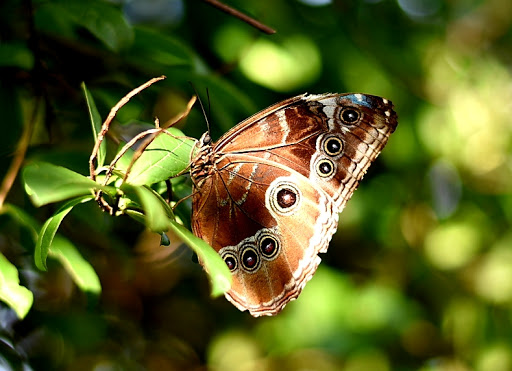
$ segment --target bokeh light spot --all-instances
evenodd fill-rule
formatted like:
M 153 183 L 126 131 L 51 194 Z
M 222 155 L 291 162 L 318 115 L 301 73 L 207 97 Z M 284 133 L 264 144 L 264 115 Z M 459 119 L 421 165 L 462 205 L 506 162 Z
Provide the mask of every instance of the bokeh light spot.
M 208 364 L 216 370 L 235 371 L 242 371 L 263 370 L 267 369 L 264 365 L 265 361 L 263 357 L 260 349 L 257 344 L 251 336 L 235 331 L 226 332 L 214 339 L 210 345 L 208 352 Z
M 503 303 L 512 301 L 512 251 L 510 248 L 512 245 L 512 235 L 509 235 L 490 250 L 479 263 L 474 276 L 475 284 L 474 288 L 478 295 L 487 300 L 497 303 Z
M 249 48 L 254 38 L 246 28 L 236 24 L 228 23 L 218 29 L 213 38 L 213 45 L 216 53 L 227 63 L 231 63 L 236 60 L 245 53 L 245 50 Z
M 430 262 L 437 267 L 441 269 L 455 269 L 460 267 L 469 262 L 474 256 L 480 246 L 480 236 L 478 227 L 469 223 L 459 222 L 451 222 L 453 223 L 439 225 L 426 237 L 425 244 L 425 253 Z
M 378 371 L 386 371 L 390 370 L 390 363 L 386 354 L 376 349 L 366 349 L 356 352 L 350 356 L 349 356 L 343 369 L 345 371 L 363 371 L 367 370 Z
M 478 182 L 474 184 L 491 192 L 508 192 L 512 186 L 512 170 L 508 164 L 510 145 L 512 138 L 512 105 L 508 104 L 512 99 L 512 78 L 509 70 L 498 61 L 488 57 L 475 58 L 469 62 L 445 46 L 433 44 L 426 55 L 425 66 L 429 72 L 426 89 L 430 100 L 437 105 L 424 111 L 419 123 L 420 137 L 427 148 L 433 155 L 445 157 L 457 167 L 469 172 Z
M 454 348 L 463 353 L 472 348 L 477 340 L 482 338 L 485 320 L 486 320 L 485 309 L 482 303 L 467 297 L 456 297 L 446 304 L 442 327 L 445 339 L 449 340 L 454 344 Z
M 286 39 L 280 44 L 263 39 L 257 40 L 252 47 L 250 47 L 240 61 L 240 67 L 243 73 L 252 81 L 273 90 L 284 92 L 297 89 L 315 80 L 321 72 L 321 60 L 319 51 L 313 42 L 309 39 L 303 36 L 297 36 Z
M 489 346 L 482 350 L 477 360 L 476 365 L 476 369 L 479 371 L 512 370 L 512 350 L 510 344 L 501 343 L 497 343 Z

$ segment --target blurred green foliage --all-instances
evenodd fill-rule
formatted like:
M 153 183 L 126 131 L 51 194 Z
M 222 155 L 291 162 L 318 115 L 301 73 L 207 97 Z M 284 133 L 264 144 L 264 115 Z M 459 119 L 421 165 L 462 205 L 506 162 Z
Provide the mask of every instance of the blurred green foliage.
M 512 370 L 512 103 L 512 3 L 508 0 L 323 0 L 230 0 L 228 4 L 278 30 L 269 36 L 199 0 L 139 0 L 125 1 L 3 0 L 0 6 L 0 103 L 2 115 L 0 170 L 4 185 L 0 192 L 4 204 L 0 216 L 0 285 L 6 276 L 21 282 L 10 291 L 0 286 L 0 331 L 0 363 L 2 368 L 142 370 L 479 370 Z M 104 214 L 93 202 L 77 206 L 64 220 L 59 230 L 66 242 L 60 256 L 49 256 L 47 273 L 39 271 L 34 264 L 34 219 L 42 225 L 60 206 L 33 207 L 18 175 L 9 187 L 9 170 L 26 142 L 23 165 L 40 159 L 88 175 L 88 161 L 94 142 L 81 82 L 85 82 L 103 119 L 123 95 L 151 78 L 162 75 L 169 77 L 133 98 L 116 116 L 119 128 L 136 120 L 152 123 L 155 116 L 164 123 L 183 110 L 193 93 L 191 81 L 205 101 L 208 88 L 213 138 L 217 137 L 239 121 L 277 101 L 307 91 L 313 93 L 353 91 L 381 95 L 395 102 L 400 126 L 339 219 L 341 224 L 319 269 L 298 300 L 289 304 L 278 317 L 254 319 L 222 298 L 211 300 L 206 275 L 192 259 L 191 252 L 172 236 L 170 247 L 159 246 L 160 238 L 127 217 L 114 218 Z M 100 279 L 102 291 L 80 290 L 64 265 L 66 251 L 76 262 L 88 261 Z M 206 130 L 206 122 L 197 106 L 179 128 L 196 139 Z M 33 294 L 33 306 L 22 321 L 7 304 L 21 291 L 19 316 L 31 301 L 23 287 Z M 176 211 L 185 224 L 189 218 L 189 199 Z

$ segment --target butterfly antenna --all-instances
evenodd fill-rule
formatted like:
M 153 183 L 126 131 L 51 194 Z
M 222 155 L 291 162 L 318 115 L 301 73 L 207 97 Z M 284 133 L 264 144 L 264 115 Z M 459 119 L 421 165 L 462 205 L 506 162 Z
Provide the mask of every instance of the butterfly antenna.
M 211 101 L 210 97 L 209 90 L 210 89 L 206 88 L 207 100 L 208 104 L 208 121 L 207 119 L 208 125 L 208 131 L 210 134 L 211 136 L 209 124 L 209 119 L 211 119 Z
M 203 104 L 202 100 L 199 95 L 194 85 L 190 82 L 191 85 L 195 93 L 195 94 L 198 98 L 198 99 L 201 109 L 202 112 L 206 122 L 208 134 L 211 136 L 210 134 L 211 134 L 209 119 L 209 115 L 207 115 L 206 111 Z M 210 102 L 209 93 L 208 89 L 206 89 L 209 106 L 210 108 Z

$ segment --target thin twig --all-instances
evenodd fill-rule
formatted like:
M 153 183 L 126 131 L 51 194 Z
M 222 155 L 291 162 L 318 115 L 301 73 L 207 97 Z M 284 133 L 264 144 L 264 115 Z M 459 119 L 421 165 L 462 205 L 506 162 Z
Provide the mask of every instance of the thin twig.
M 241 20 L 263 32 L 267 34 L 273 34 L 277 32 L 268 26 L 229 6 L 217 0 L 202 0 L 205 2 L 228 14 L 237 18 Z
M 138 137 L 142 139 L 141 134 L 147 133 L 151 130 L 151 131 L 155 130 L 154 134 L 150 135 L 144 135 L 147 136 L 134 153 L 132 158 L 126 170 L 122 180 L 123 184 L 127 180 L 130 173 L 135 163 L 142 155 L 146 149 L 156 138 L 159 135 L 166 131 L 163 129 L 157 128 L 155 129 L 151 129 L 146 131 L 140 134 L 133 138 L 131 142 Z M 156 119 L 156 126 L 160 125 Z M 135 142 L 129 146 L 131 147 Z
M 147 136 L 151 135 L 155 135 L 159 133 L 162 129 L 157 128 L 153 129 L 150 129 L 140 133 L 133 138 L 126 144 L 123 147 L 116 155 L 110 164 L 109 168 L 105 174 L 105 178 L 103 184 L 103 185 L 107 185 L 108 181 L 114 170 L 115 166 L 120 159 L 136 142 Z M 133 166 L 130 162 L 129 170 Z M 151 139 L 146 145 L 150 143 L 154 138 Z M 132 159 L 132 163 L 136 161 Z M 125 178 L 128 176 L 125 174 Z M 141 156 L 139 155 L 137 158 Z
M 197 99 L 197 97 L 196 96 L 192 96 L 192 97 L 187 104 L 187 106 L 185 110 L 169 120 L 163 125 L 161 125 L 161 128 L 166 129 L 176 124 L 183 119 L 183 118 L 188 116 L 191 110 Z
M 163 126 L 160 125 L 157 117 L 155 120 L 155 129 L 150 129 L 138 134 L 133 138 L 119 151 L 114 159 L 111 163 L 105 175 L 104 185 L 106 185 L 118 160 L 136 143 L 143 138 L 149 136 L 145 141 L 140 144 L 138 149 L 134 154 L 131 162 L 126 170 L 123 180 L 125 182 L 135 162 L 142 154 L 147 147 L 159 134 L 164 133 L 174 138 L 179 139 L 167 131 L 166 129 L 176 124 L 189 114 L 197 98 L 195 95 L 189 101 L 185 110 L 166 122 Z
M 5 200 L 16 178 L 20 168 L 24 160 L 27 149 L 29 145 L 38 111 L 40 106 L 41 98 L 38 98 L 35 103 L 33 109 L 30 119 L 30 121 L 25 124 L 23 132 L 14 155 L 14 157 L 0 187 L 0 211 L 2 208 Z
M 162 80 L 166 78 L 165 76 L 159 76 L 161 77 L 154 78 L 130 92 L 117 103 L 111 110 L 107 118 L 103 124 L 100 133 L 99 133 L 89 161 L 90 171 L 90 178 L 95 181 L 96 177 L 96 173 L 95 164 L 100 146 L 104 139 L 107 132 L 108 132 L 110 124 L 114 118 L 118 110 L 128 102 L 132 97 L 156 82 Z

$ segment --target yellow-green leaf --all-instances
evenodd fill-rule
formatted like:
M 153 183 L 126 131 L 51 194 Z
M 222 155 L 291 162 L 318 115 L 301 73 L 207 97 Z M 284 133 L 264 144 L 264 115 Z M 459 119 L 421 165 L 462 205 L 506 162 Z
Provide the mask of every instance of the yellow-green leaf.
M 23 319 L 31 308 L 33 301 L 33 293 L 25 287 L 19 284 L 18 269 L 6 259 L 4 255 L 0 254 L 0 299 L 12 308 L 20 319 Z

